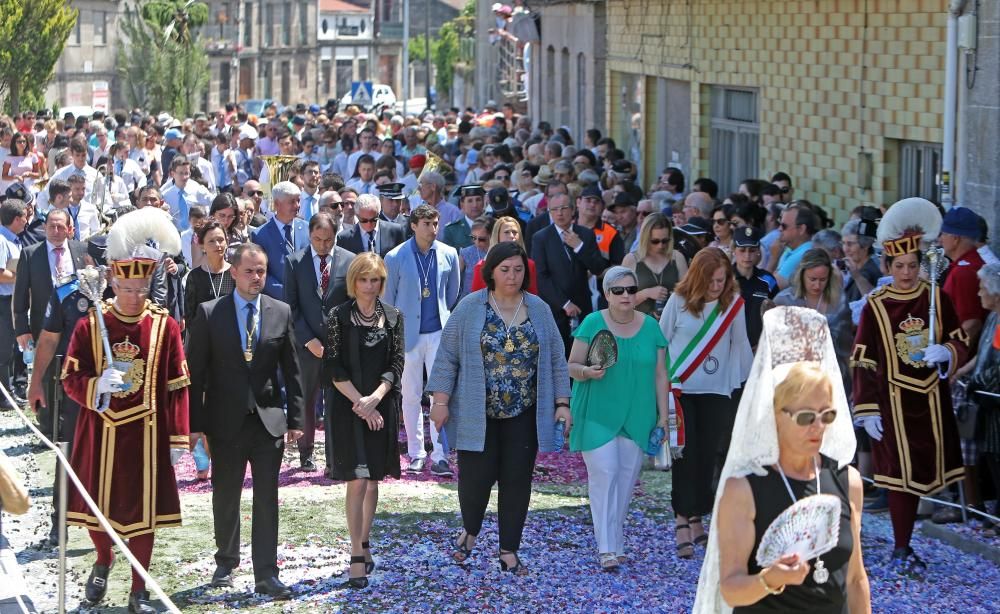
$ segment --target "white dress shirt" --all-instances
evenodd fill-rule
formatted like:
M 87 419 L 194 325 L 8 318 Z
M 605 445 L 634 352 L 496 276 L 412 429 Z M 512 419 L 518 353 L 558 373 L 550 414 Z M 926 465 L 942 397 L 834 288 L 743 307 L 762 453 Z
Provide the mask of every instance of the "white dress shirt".
M 69 250 L 68 244 L 64 242 L 62 246 L 62 253 L 57 261 L 55 250 L 56 246 L 46 239 L 46 247 L 47 249 L 50 272 L 53 282 L 53 286 L 57 285 L 58 276 L 64 276 L 74 272 L 74 267 L 72 257 Z

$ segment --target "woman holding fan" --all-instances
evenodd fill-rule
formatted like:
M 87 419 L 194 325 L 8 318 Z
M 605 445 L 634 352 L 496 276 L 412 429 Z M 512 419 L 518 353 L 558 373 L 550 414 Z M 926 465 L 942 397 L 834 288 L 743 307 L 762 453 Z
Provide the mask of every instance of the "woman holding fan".
M 612 572 L 625 560 L 623 528 L 632 493 L 642 465 L 643 453 L 648 447 L 655 428 L 666 429 L 668 383 L 665 354 L 666 342 L 654 319 L 635 309 L 638 287 L 635 273 L 623 266 L 614 266 L 603 277 L 603 289 L 609 308 L 589 314 L 575 331 L 569 358 L 570 376 L 575 380 L 571 408 L 570 450 L 582 451 L 588 474 L 588 490 L 601 569 Z M 612 354 L 617 359 L 597 364 L 588 359 L 589 347 L 600 342 L 599 337 L 610 332 L 614 340 Z M 661 443 L 662 435 L 656 435 L 656 447 Z
M 683 456 L 673 464 L 672 503 L 676 517 L 676 548 L 680 558 L 692 558 L 695 545 L 704 545 L 708 539 L 700 516 L 710 512 L 714 494 L 712 484 L 719 445 L 726 440 L 728 425 L 732 423 L 732 395 L 747 378 L 753 358 L 747 334 L 743 303 L 729 257 L 718 248 L 706 248 L 696 254 L 685 277 L 676 287 L 663 310 L 659 325 L 669 345 L 668 358 L 673 396 L 680 401 L 685 441 Z

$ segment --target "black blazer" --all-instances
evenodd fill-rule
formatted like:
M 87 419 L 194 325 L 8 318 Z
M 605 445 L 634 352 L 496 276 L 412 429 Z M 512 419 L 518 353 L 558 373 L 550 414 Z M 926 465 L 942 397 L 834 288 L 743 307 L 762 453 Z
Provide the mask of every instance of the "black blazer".
M 401 225 L 379 219 L 377 228 L 376 241 L 376 251 L 383 258 L 390 251 L 406 240 L 406 233 Z M 355 254 L 359 254 L 365 251 L 367 246 L 363 240 L 365 235 L 357 223 L 338 233 L 337 245 Z
M 284 301 L 290 306 L 294 322 L 295 335 L 300 347 L 314 338 L 325 344 L 326 338 L 325 316 L 334 307 L 348 301 L 346 277 L 348 268 L 356 254 L 336 245 L 331 253 L 332 261 L 327 260 L 330 271 L 330 280 L 326 296 L 320 297 L 312 247 L 300 250 L 287 257 L 285 265 Z
M 583 240 L 583 245 L 578 253 L 568 249 L 563 242 L 555 225 L 550 225 L 538 231 L 534 236 L 532 244 L 532 258 L 535 262 L 539 294 L 557 315 L 564 315 L 563 307 L 567 301 L 572 301 L 584 314 L 591 313 L 591 299 L 587 274 L 601 275 L 608 265 L 598 250 L 593 230 L 573 223 L 572 230 Z
M 551 224 L 551 219 L 548 211 L 544 211 L 530 220 L 522 229 L 526 251 L 530 254 L 533 254 L 532 242 L 535 234 Z
M 301 430 L 304 405 L 292 315 L 288 305 L 261 293 L 261 329 L 253 359 L 249 365 L 245 361 L 236 317 L 234 296 L 230 294 L 200 305 L 188 330 L 187 357 L 192 381 L 189 396 L 190 430 L 222 440 L 231 439 L 238 435 L 252 406 L 272 436 L 279 437 L 290 429 Z M 281 388 L 278 377 L 279 367 L 283 373 L 287 402 L 287 416 L 282 407 Z
M 52 276 L 48 259 L 47 241 L 42 241 L 27 248 L 23 251 L 17 265 L 12 304 L 14 315 L 14 331 L 17 336 L 29 333 L 37 340 L 43 326 L 46 311 L 53 287 Z M 66 244 L 73 262 L 74 270 L 85 267 L 86 244 L 70 239 Z

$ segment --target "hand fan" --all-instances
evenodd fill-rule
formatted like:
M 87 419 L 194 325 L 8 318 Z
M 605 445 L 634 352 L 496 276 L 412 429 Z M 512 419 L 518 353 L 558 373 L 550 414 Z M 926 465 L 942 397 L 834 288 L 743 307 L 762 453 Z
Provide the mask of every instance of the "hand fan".
M 618 357 L 618 347 L 614 336 L 610 331 L 605 329 L 596 333 L 592 340 L 588 349 L 587 358 L 587 366 L 595 366 L 606 369 L 616 364 Z
M 775 519 L 764 533 L 757 551 L 756 560 L 759 566 L 765 568 L 774 564 L 782 557 L 789 554 L 799 554 L 800 560 L 807 561 L 832 550 L 839 540 L 841 501 L 835 496 L 827 494 L 816 494 L 801 499 L 788 508 Z

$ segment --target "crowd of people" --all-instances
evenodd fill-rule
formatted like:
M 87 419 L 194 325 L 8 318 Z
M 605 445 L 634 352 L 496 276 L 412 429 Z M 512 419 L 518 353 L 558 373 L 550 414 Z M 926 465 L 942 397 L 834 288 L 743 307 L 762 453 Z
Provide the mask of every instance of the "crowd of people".
M 886 496 L 896 537 L 892 564 L 917 575 L 926 567 L 909 546 L 919 497 L 961 480 L 970 504 L 982 507 L 981 467 L 1000 491 L 1000 406 L 987 393 L 1000 391 L 996 368 L 1000 266 L 988 248 L 986 221 L 966 207 L 942 212 L 922 198 L 855 209 L 838 233 L 828 210 L 799 197 L 787 173 L 747 179 L 728 195 L 712 179 L 669 168 L 643 186 L 637 164 L 596 128 L 577 136 L 489 102 L 481 112 L 455 109 L 406 117 L 301 105 L 252 117 L 236 104 L 186 120 L 140 112 L 0 122 L 0 161 L 5 188 L 0 217 L 0 378 L 31 405 L 54 438 L 74 442 L 73 465 L 90 471 L 109 515 L 117 492 L 99 469 L 113 457 L 102 446 L 141 445 L 152 456 L 190 447 L 201 479 L 212 480 L 217 566 L 211 585 L 229 587 L 239 559 L 239 496 L 247 463 L 253 472 L 253 567 L 258 592 L 288 599 L 277 572 L 278 475 L 285 443 L 295 442 L 301 471 L 317 472 L 315 436 L 323 438 L 326 477 L 346 483 L 351 553 L 348 586 L 363 589 L 375 567 L 371 530 L 381 480 L 406 473 L 453 477 L 449 450 L 456 450 L 462 528 L 450 544 L 455 562 L 473 556 L 492 487 L 499 484 L 499 565 L 516 574 L 530 573 L 518 552 L 527 519 L 536 454 L 568 444 L 585 459 L 599 568 L 610 572 L 629 562 L 622 533 L 644 455 L 670 448 L 677 556 L 689 559 L 707 545 L 706 571 L 715 582 L 699 600 L 751 612 L 777 607 L 869 607 L 858 536 L 861 508 L 877 510 Z M 763 570 L 752 561 L 764 529 L 790 502 L 821 490 L 841 497 L 845 516 L 841 543 L 823 562 L 787 558 Z M 153 529 L 180 522 L 170 462 L 147 469 L 160 487 L 143 501 L 157 513 L 114 519 L 149 564 Z M 112 266 L 104 317 L 119 320 L 105 369 L 94 312 L 74 274 L 93 262 Z M 99 555 L 87 585 L 88 599 L 102 600 L 111 563 L 110 543 L 72 492 L 70 522 L 89 528 Z M 114 253 L 114 232 L 147 241 L 141 218 L 155 226 L 166 220 L 177 241 L 160 239 L 157 254 Z M 107 440 L 95 429 L 100 420 L 126 430 L 139 414 L 160 424 L 161 448 L 140 433 Z M 929 243 L 942 246 L 940 278 L 919 271 Z M 611 334 L 617 359 L 606 365 L 593 362 L 591 346 Z M 135 577 L 130 611 L 151 611 L 141 578 Z M 813 336 L 784 338 L 791 321 Z M 830 581 L 806 574 L 817 563 L 830 571 Z M 405 460 L 396 452 L 400 428 L 406 433 Z M 163 356 L 136 367 L 136 355 Z M 161 387 L 155 399 L 134 396 Z

